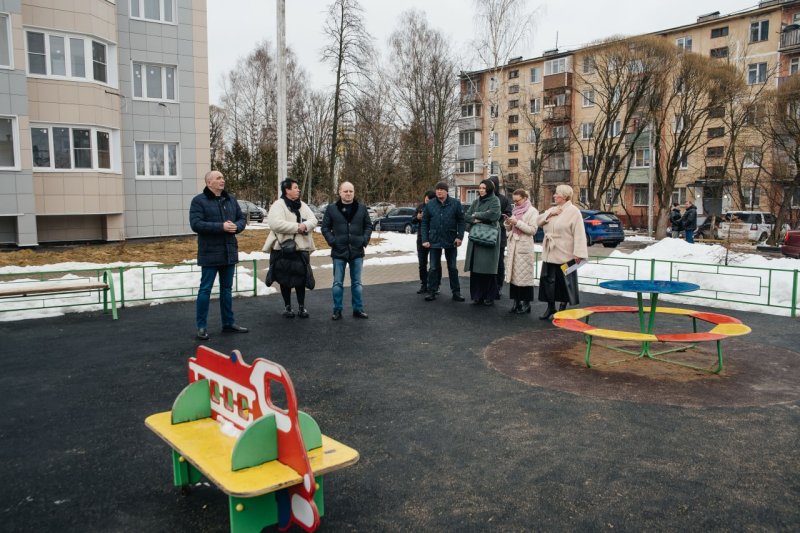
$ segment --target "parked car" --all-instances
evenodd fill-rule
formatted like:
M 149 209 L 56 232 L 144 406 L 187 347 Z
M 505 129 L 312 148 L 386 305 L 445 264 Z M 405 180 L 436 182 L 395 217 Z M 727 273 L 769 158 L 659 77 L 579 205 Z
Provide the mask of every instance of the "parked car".
M 595 210 L 580 210 L 584 220 L 584 226 L 588 246 L 595 244 L 601 244 L 605 247 L 612 248 L 617 246 L 624 241 L 624 225 L 614 213 Z M 543 231 L 540 227 L 534 237 L 534 242 L 542 242 L 543 238 Z
M 238 200 L 239 205 L 242 211 L 245 215 L 248 222 L 254 221 L 257 222 L 262 222 L 266 216 L 266 210 L 259 207 L 253 203 L 245 200 Z
M 416 209 L 412 207 L 393 208 L 384 216 L 376 220 L 373 224 L 373 228 L 377 231 L 401 231 L 408 234 L 413 233 L 417 231 L 417 224 L 415 219 Z
M 368 207 L 367 210 L 370 220 L 370 221 L 373 225 L 375 221 L 380 217 L 377 213 L 372 207 Z
M 726 215 L 713 215 L 711 216 L 707 216 L 698 226 L 694 233 L 694 239 L 716 240 L 720 239 L 719 227 L 725 216 Z
M 317 206 L 313 204 L 308 204 L 310 209 L 317 219 L 320 224 L 324 216 L 324 214 L 327 204 L 323 206 Z
M 766 240 L 772 232 L 775 222 L 775 217 L 770 213 L 759 211 L 728 211 L 724 216 L 719 228 L 719 237 L 723 239 L 744 240 L 758 242 L 762 242 Z
M 796 230 L 790 230 L 785 232 L 782 244 L 780 247 L 782 254 L 789 257 L 800 258 L 800 229 Z
M 387 202 L 374 203 L 371 207 L 376 211 L 377 215 L 382 217 L 387 215 L 389 211 L 395 208 L 395 204 Z

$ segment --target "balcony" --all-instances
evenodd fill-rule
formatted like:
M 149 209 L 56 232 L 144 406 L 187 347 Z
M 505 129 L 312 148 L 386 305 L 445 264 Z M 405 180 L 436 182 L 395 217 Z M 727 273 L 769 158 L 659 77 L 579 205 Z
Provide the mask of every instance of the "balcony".
M 476 102 L 480 102 L 480 94 L 476 91 L 468 91 L 461 94 L 461 103 L 463 104 Z
M 564 183 L 570 183 L 570 169 L 561 169 L 559 170 L 543 170 L 543 181 L 545 184 Z
M 457 127 L 460 131 L 481 130 L 482 126 L 482 121 L 481 117 L 471 116 L 466 117 L 461 117 L 458 121 Z
M 560 106 L 545 106 L 543 118 L 543 121 L 548 123 L 569 121 L 571 118 L 571 105 L 562 105 Z
M 552 89 L 556 89 L 566 87 L 571 87 L 573 74 L 570 72 L 563 72 L 561 73 L 548 75 L 543 77 L 543 90 L 547 91 Z
M 800 49 L 800 29 L 795 25 L 790 25 L 796 28 L 786 31 L 789 27 L 780 33 L 780 40 L 779 51 L 784 52 L 795 49 Z
M 570 144 L 569 142 L 569 138 L 549 138 L 542 141 L 542 150 L 546 153 L 568 152 Z
M 481 145 L 477 144 L 471 145 L 459 146 L 457 152 L 457 158 L 460 160 L 479 159 L 482 155 Z

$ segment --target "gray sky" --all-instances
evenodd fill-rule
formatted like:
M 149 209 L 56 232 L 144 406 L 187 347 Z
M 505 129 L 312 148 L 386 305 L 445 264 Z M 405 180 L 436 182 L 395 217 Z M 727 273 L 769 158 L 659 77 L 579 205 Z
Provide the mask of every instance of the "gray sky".
M 725 15 L 758 5 L 756 0 L 571 0 L 529 0 L 529 9 L 537 9 L 536 26 L 531 43 L 518 53 L 526 58 L 540 56 L 543 51 L 551 48 L 572 49 L 594 40 L 618 34 L 631 35 L 666 29 L 691 23 L 700 15 L 715 11 Z M 258 42 L 267 39 L 274 46 L 276 39 L 276 0 L 208 0 L 209 80 L 211 103 L 219 103 L 221 91 L 221 78 L 233 68 L 239 58 L 248 54 Z M 379 50 L 385 51 L 387 39 L 397 26 L 401 13 L 413 8 L 425 13 L 430 26 L 443 32 L 448 37 L 465 70 L 484 68 L 472 60 L 471 37 L 475 30 L 472 0 L 359 0 L 365 12 L 365 23 Z M 323 29 L 327 8 L 333 0 L 286 0 L 286 42 L 295 52 L 313 87 L 321 89 L 331 86 L 333 79 L 328 67 L 320 62 L 320 51 L 325 44 Z

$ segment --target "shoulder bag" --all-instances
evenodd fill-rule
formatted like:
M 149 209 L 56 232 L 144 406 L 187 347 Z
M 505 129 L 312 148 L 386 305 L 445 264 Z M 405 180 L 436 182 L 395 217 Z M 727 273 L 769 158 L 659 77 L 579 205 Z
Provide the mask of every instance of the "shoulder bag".
M 470 230 L 469 237 L 470 241 L 477 245 L 489 247 L 493 247 L 497 245 L 499 234 L 499 229 L 494 225 L 480 223 L 472 226 Z

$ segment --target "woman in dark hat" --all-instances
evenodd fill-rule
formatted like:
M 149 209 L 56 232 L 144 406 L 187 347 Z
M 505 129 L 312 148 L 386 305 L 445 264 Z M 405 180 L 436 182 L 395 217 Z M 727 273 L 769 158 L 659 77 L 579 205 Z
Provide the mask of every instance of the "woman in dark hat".
M 494 245 L 476 244 L 471 237 L 467 247 L 467 253 L 465 263 L 465 271 L 470 272 L 470 293 L 473 304 L 492 306 L 499 293 L 496 277 L 498 267 L 500 248 L 500 240 L 499 221 L 501 217 L 501 208 L 499 199 L 495 194 L 494 184 L 490 179 L 484 179 L 479 186 L 479 197 L 473 201 L 470 207 L 464 215 L 470 232 L 476 231 L 478 225 L 488 225 L 496 229 L 497 239 Z

